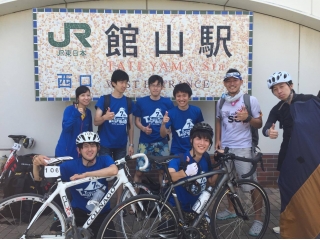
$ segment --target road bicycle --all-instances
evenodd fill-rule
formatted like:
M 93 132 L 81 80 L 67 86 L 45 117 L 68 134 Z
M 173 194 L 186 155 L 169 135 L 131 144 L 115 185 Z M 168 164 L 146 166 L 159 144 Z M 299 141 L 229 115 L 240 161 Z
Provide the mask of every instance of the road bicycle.
M 125 169 L 128 170 L 126 166 L 127 161 L 140 157 L 144 157 L 145 163 L 139 170 L 143 170 L 148 166 L 149 160 L 145 154 L 140 153 L 128 156 L 114 162 L 118 168 L 118 173 L 115 181 L 113 185 L 105 195 L 97 206 L 92 210 L 83 226 L 76 226 L 75 221 L 75 217 L 68 198 L 66 194 L 66 189 L 85 182 L 95 181 L 103 177 L 90 177 L 68 182 L 62 182 L 60 175 L 60 167 L 55 165 L 73 158 L 69 157 L 51 158 L 44 170 L 45 177 L 58 177 L 56 183 L 51 188 L 58 186 L 51 194 L 51 190 L 43 196 L 36 194 L 20 194 L 9 197 L 0 201 L 0 239 L 9 238 L 90 238 L 92 233 L 88 229 L 94 220 L 109 201 L 119 187 L 124 186 L 125 190 L 121 200 L 137 195 L 135 188 L 141 190 L 145 191 L 149 194 L 152 194 L 144 184 L 138 184 L 130 182 L 126 175 Z M 64 208 L 62 209 L 52 200 L 59 194 Z M 29 209 L 25 209 L 26 202 L 31 203 Z M 110 181 L 112 177 L 106 179 Z M 57 225 L 59 230 L 57 231 Z
M 9 135 L 8 137 L 13 139 L 14 143 L 11 149 L 3 149 L 6 150 L 11 150 L 10 154 L 7 158 L 6 162 L 4 164 L 2 170 L 1 168 L 0 183 L 3 183 L 5 179 L 9 177 L 12 171 L 10 167 L 13 163 L 17 162 L 17 152 L 21 149 L 22 145 L 19 143 L 23 140 L 27 138 L 25 135 Z
M 237 180 L 231 173 L 232 170 L 227 163 L 230 162 L 234 167 L 234 160 L 237 160 L 252 163 L 252 167 L 249 173 L 242 175 L 243 178 L 247 178 L 255 172 L 258 162 L 263 166 L 261 153 L 259 153 L 252 159 L 240 157 L 228 152 L 228 148 L 226 148 L 225 153 L 220 156 L 218 162 L 212 167 L 219 168 L 211 171 L 173 182 L 168 171 L 168 161 L 177 156 L 165 156 L 161 157 L 147 156 L 156 162 L 165 166 L 165 170 L 168 176 L 169 186 L 167 191 L 159 196 L 153 195 L 141 195 L 133 197 L 118 205 L 107 215 L 97 236 L 100 238 L 104 237 L 107 231 L 114 231 L 117 238 L 200 238 L 199 224 L 207 212 L 211 212 L 208 220 L 212 236 L 207 236 L 207 238 L 262 238 L 268 226 L 270 215 L 270 206 L 268 197 L 264 189 L 256 182 L 252 180 L 246 179 Z M 214 175 L 215 174 L 219 175 L 208 200 L 200 212 L 191 222 L 186 222 L 184 216 L 174 188 L 178 186 L 186 186 L 193 183 L 198 179 Z M 234 217 L 222 220 L 218 220 L 218 213 L 227 209 L 229 199 L 235 211 Z M 257 236 L 251 236 L 248 232 L 255 220 L 259 220 L 263 227 Z M 141 203 L 144 206 L 143 211 L 140 207 L 135 208 L 134 214 L 123 217 L 121 213 L 125 210 L 131 209 Z M 176 206 L 174 207 L 167 201 L 172 196 Z

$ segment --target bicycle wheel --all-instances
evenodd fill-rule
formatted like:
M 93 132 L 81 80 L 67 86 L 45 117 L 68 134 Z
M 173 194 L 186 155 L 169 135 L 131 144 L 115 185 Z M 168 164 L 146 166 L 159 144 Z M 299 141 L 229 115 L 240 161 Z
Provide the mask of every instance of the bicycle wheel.
M 153 194 L 151 190 L 145 185 L 141 183 L 132 183 L 132 184 L 136 191 L 137 188 L 137 193 L 141 195 L 142 194 L 148 194 L 152 195 Z M 132 197 L 134 197 L 133 196 L 128 188 L 125 188 L 125 189 L 122 194 L 120 200 L 120 202 L 123 202 L 128 199 Z
M 17 194 L 0 201 L 0 239 L 11 238 L 17 239 L 18 238 L 65 238 L 66 227 L 65 218 L 60 207 L 54 202 L 50 203 L 38 218 L 34 222 L 29 229 L 26 229 L 34 216 L 43 203 L 43 196 L 36 194 Z
M 236 203 L 236 208 L 240 214 L 235 214 L 230 211 L 228 212 L 224 212 L 229 206 L 229 201 L 232 197 L 230 190 L 226 185 L 218 196 L 214 204 L 211 216 L 211 229 L 214 238 L 261 238 L 263 237 L 268 226 L 270 215 L 270 206 L 268 197 L 264 189 L 257 183 L 251 180 L 244 179 L 235 182 L 234 186 L 236 193 L 234 199 Z M 243 216 L 242 213 L 241 208 L 243 208 Z
M 108 215 L 103 222 L 97 236 L 100 238 L 154 238 L 176 238 L 178 235 L 178 221 L 175 213 L 170 204 L 166 202 L 162 202 L 159 196 L 149 195 L 140 195 L 131 198 L 117 205 Z M 122 213 L 126 210 L 129 213 L 132 208 L 135 212 L 124 217 Z

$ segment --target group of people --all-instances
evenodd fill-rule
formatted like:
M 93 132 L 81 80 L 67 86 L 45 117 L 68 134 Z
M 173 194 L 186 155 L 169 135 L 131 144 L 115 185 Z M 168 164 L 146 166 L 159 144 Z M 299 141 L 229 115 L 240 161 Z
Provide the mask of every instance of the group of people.
M 205 154 L 213 144 L 214 133 L 212 128 L 209 124 L 203 123 L 204 119 L 200 107 L 188 104 L 193 91 L 187 83 L 181 83 L 174 86 L 173 95 L 176 101 L 176 107 L 169 98 L 161 97 L 161 91 L 164 86 L 163 78 L 155 74 L 148 79 L 148 84 L 150 95 L 140 98 L 134 103 L 124 94 L 128 86 L 129 76 L 125 71 L 118 69 L 113 72 L 111 79 L 113 90 L 111 94 L 100 97 L 95 106 L 96 110 L 93 123 L 98 127 L 98 134 L 93 132 L 91 112 L 88 108 L 91 98 L 90 89 L 84 86 L 76 88 L 76 103 L 66 108 L 63 115 L 62 132 L 55 151 L 56 157 L 65 156 L 72 156 L 74 160 L 61 164 L 61 174 L 64 181 L 73 180 L 89 176 L 112 176 L 117 174 L 117 168 L 113 161 L 134 153 L 133 135 L 134 123 L 140 131 L 139 144 L 136 152 L 161 156 L 184 154 L 184 161 L 188 163 L 186 169 L 180 170 L 180 157 L 169 161 L 169 173 L 174 181 L 211 170 L 206 158 Z M 237 69 L 228 69 L 222 81 L 227 91 L 217 103 L 215 127 L 215 150 L 222 149 L 229 147 L 231 152 L 238 156 L 253 158 L 255 147 L 252 140 L 251 126 L 258 129 L 262 127 L 262 113 L 257 98 L 250 96 L 250 109 L 247 109 L 244 98 L 245 94 L 240 89 L 243 82 L 241 74 Z M 275 128 L 275 122 L 280 121 L 280 127 L 284 129 L 283 140 L 278 159 L 278 170 L 280 171 L 283 160 L 285 156 L 292 129 L 292 120 L 289 105 L 297 101 L 305 101 L 315 97 L 311 95 L 296 94 L 293 89 L 292 79 L 287 72 L 276 72 L 267 81 L 268 87 L 271 91 L 280 101 L 270 112 L 268 119 L 263 129 L 263 134 L 272 139 L 278 138 L 278 132 Z M 99 180 L 99 184 L 95 184 L 88 188 L 90 183 L 86 183 L 76 186 L 71 189 L 72 200 L 71 204 L 79 221 L 85 217 L 89 211 L 84 206 L 96 190 L 107 183 L 103 180 Z M 198 197 L 192 195 L 182 187 L 176 190 L 179 201 L 188 219 L 194 217 L 191 209 Z M 236 174 L 240 176 L 248 172 L 252 168 L 250 163 L 235 161 Z M 218 214 L 218 219 L 222 220 L 236 217 L 231 203 L 228 208 Z M 261 230 L 262 224 L 257 217 L 249 231 L 250 235 L 257 236 Z M 137 163 L 134 181 L 141 182 L 143 174 L 138 167 L 144 165 L 144 158 L 137 159 Z M 37 174 L 40 165 L 46 165 L 45 156 L 37 155 L 34 159 L 34 170 Z M 200 231 L 202 237 L 208 236 L 208 222 L 204 216 Z M 214 176 L 201 181 L 202 189 L 209 185 L 214 185 L 216 177 Z M 159 184 L 163 182 L 163 170 L 160 166 L 156 166 L 159 176 Z M 95 235 L 99 226 L 99 220 L 95 220 L 97 226 L 91 226 Z M 170 151 L 168 139 L 172 133 L 172 141 Z M 110 206 L 108 205 L 102 214 L 108 213 Z M 255 172 L 250 178 L 257 180 L 257 176 Z M 118 190 L 117 195 L 118 202 L 122 191 Z M 150 164 L 146 170 L 146 173 L 152 169 Z M 35 180 L 41 180 L 40 176 L 36 174 Z M 258 197 L 253 194 L 252 198 Z

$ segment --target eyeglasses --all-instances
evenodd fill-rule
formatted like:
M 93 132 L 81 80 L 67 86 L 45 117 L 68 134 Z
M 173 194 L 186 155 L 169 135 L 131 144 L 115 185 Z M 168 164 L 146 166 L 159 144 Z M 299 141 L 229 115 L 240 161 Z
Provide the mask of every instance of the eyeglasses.
M 224 81 L 226 81 L 226 79 L 231 77 L 236 78 L 242 80 L 242 77 L 240 73 L 238 72 L 233 72 L 231 73 L 227 73 L 224 78 Z

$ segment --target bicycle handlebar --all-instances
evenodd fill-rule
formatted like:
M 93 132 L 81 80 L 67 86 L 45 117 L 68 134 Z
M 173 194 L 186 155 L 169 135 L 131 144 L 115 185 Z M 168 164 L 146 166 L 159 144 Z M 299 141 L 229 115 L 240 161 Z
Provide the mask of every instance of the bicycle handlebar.
M 264 168 L 263 164 L 262 157 L 263 154 L 259 152 L 260 153 L 257 153 L 255 157 L 251 158 L 239 157 L 232 153 L 229 153 L 229 149 L 227 146 L 224 150 L 224 153 L 218 153 L 219 160 L 218 163 L 213 165 L 213 169 L 214 168 L 220 165 L 222 161 L 235 160 L 237 160 L 245 162 L 251 162 L 253 166 L 252 167 L 250 171 L 248 173 L 241 175 L 242 178 L 246 178 L 250 176 L 255 172 L 257 167 L 257 163 L 260 162 L 262 170 L 265 171 Z
M 47 165 L 57 164 L 62 162 L 66 160 L 71 160 L 74 158 L 70 156 L 66 156 L 64 157 L 50 158 L 50 160 L 45 160 L 47 163 Z
M 115 161 L 115 164 L 118 165 L 125 163 L 130 160 L 132 160 L 139 157 L 143 157 L 145 161 L 144 165 L 140 167 L 139 168 L 140 172 L 141 171 L 145 170 L 148 166 L 149 164 L 149 160 L 147 156 L 143 153 L 139 153 L 135 154 L 131 156 L 128 155 L 123 158 L 120 159 Z

